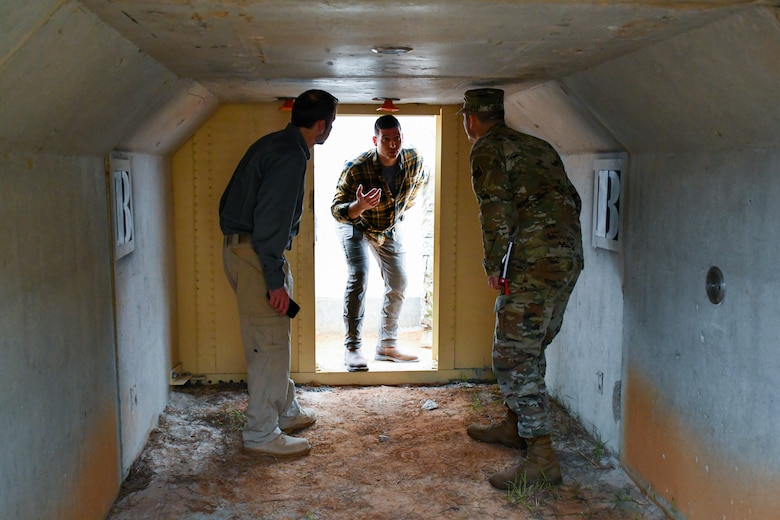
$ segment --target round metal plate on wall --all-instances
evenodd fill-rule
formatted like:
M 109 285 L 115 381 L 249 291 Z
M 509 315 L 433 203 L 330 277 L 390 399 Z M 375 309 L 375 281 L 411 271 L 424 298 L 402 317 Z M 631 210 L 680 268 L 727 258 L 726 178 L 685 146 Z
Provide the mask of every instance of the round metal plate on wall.
M 726 285 L 722 271 L 717 266 L 713 266 L 707 271 L 705 286 L 706 284 L 706 292 L 710 302 L 717 305 L 722 302 L 725 297 Z

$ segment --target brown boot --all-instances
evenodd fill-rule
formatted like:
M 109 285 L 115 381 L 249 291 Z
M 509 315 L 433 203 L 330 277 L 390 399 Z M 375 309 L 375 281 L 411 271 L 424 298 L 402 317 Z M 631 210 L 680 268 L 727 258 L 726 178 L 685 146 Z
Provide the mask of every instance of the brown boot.
M 526 440 L 528 444 L 528 456 L 526 460 L 514 467 L 491 475 L 489 481 L 492 486 L 499 489 L 506 490 L 511 486 L 528 485 L 538 482 L 544 482 L 552 484 L 560 484 L 562 480 L 561 469 L 552 446 L 551 437 L 547 435 Z
M 389 347 L 377 346 L 376 353 L 374 359 L 377 361 L 388 361 L 404 363 L 409 362 L 418 362 L 418 356 L 406 353 L 395 347 Z
M 467 432 L 470 437 L 480 442 L 501 444 L 508 447 L 523 450 L 527 448 L 526 440 L 518 435 L 517 424 L 517 414 L 507 407 L 507 415 L 501 423 L 486 426 L 482 425 L 472 424 L 467 427 Z

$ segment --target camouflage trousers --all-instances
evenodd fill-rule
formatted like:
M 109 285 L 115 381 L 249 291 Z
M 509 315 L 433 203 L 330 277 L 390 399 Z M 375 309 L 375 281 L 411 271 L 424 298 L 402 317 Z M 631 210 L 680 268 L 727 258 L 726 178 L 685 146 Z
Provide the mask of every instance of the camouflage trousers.
M 518 415 L 518 432 L 521 437 L 532 438 L 551 434 L 549 403 L 545 381 L 546 367 L 545 350 L 561 329 L 565 309 L 582 268 L 581 260 L 557 259 L 554 265 L 536 264 L 520 276 L 513 277 L 509 282 L 509 294 L 499 296 L 495 303 L 496 322 L 492 355 L 493 369 L 506 405 Z

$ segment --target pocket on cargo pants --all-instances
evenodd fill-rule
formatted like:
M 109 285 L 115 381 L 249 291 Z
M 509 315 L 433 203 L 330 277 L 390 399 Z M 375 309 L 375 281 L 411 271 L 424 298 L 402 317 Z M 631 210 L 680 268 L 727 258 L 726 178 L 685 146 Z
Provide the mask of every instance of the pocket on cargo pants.
M 494 344 L 495 348 L 508 347 L 518 349 L 532 356 L 540 356 L 542 349 L 542 343 L 550 317 L 545 308 L 544 294 L 531 293 L 498 295 L 494 307 L 496 318 Z

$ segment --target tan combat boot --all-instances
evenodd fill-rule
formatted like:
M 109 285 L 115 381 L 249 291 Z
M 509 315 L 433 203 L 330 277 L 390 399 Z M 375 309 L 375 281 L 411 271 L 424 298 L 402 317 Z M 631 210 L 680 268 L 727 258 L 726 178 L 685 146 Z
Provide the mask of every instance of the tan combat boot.
M 528 458 L 515 467 L 491 475 L 489 481 L 492 486 L 504 490 L 509 489 L 510 486 L 529 485 L 538 482 L 546 482 L 552 484 L 559 484 L 563 481 L 560 466 L 552 446 L 551 437 L 547 435 L 526 440 L 528 444 Z
M 467 427 L 467 432 L 470 437 L 478 441 L 488 443 L 496 443 L 504 445 L 508 447 L 523 450 L 527 449 L 526 440 L 518 435 L 517 424 L 517 414 L 507 407 L 507 414 L 503 422 L 487 426 L 483 425 L 472 424 Z

